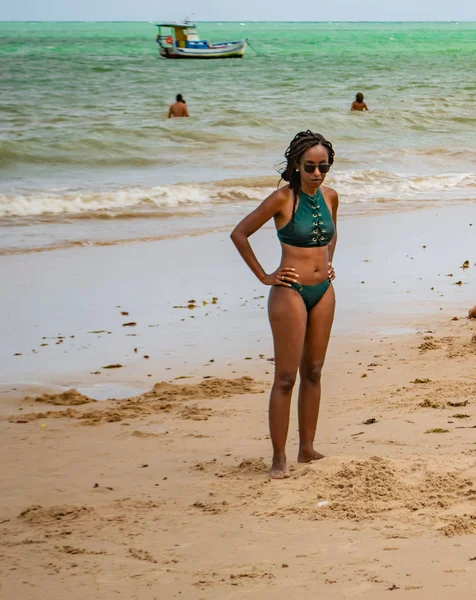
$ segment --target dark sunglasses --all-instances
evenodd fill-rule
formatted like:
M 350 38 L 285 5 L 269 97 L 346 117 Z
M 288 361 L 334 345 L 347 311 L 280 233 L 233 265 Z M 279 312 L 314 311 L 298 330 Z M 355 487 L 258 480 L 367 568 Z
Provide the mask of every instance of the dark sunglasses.
M 331 166 L 331 165 L 327 164 L 323 164 L 305 163 L 303 166 L 304 171 L 309 174 L 315 173 L 314 172 L 316 168 L 317 168 L 321 174 L 325 174 L 326 173 L 330 170 Z

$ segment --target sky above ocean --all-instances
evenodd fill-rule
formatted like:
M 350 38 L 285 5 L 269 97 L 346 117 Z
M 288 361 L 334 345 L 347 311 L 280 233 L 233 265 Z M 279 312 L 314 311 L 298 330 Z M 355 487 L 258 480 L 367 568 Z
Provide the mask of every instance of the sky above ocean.
M 182 0 L 179 9 L 171 3 L 158 3 L 154 0 L 85 0 L 75 3 L 62 0 L 17 0 L 11 3 L 0 3 L 0 20 L 89 21 L 87 20 L 110 21 L 178 20 L 188 17 L 200 21 L 318 21 L 322 22 L 331 21 L 471 21 L 476 20 L 476 3 L 472 0 L 403 0 L 377 3 L 373 0 L 335 0 L 331 3 L 318 3 L 313 0 L 302 0 L 298 3 L 277 3 L 273 0 L 243 0 L 238 3 L 228 3 L 211 0 Z

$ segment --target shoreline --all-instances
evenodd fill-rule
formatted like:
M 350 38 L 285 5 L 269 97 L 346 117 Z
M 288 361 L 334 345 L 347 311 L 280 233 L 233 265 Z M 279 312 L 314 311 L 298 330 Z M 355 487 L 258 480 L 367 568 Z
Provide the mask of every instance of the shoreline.
M 160 185 L 147 188 L 140 185 L 116 188 L 112 190 L 77 190 L 55 189 L 52 193 L 33 191 L 0 193 L 0 256 L 82 247 L 126 244 L 201 235 L 202 233 L 227 230 L 246 215 L 278 185 L 279 180 L 277 176 L 253 176 L 206 182 L 194 182 Z M 474 199 L 468 192 L 474 186 L 475 176 L 471 172 L 412 174 L 400 174 L 375 169 L 356 171 L 336 171 L 330 175 L 328 184 L 339 191 L 341 220 L 423 210 L 438 210 L 447 206 L 474 206 Z
M 122 245 L 138 244 L 168 240 L 200 237 L 204 235 L 232 230 L 236 223 L 249 213 L 254 207 L 251 201 L 247 201 L 247 206 L 240 205 L 240 210 L 236 209 L 236 213 L 230 215 L 227 222 L 220 222 L 210 225 L 210 220 L 213 216 L 212 204 L 206 207 L 210 214 L 201 211 L 193 217 L 190 212 L 182 215 L 133 215 L 132 220 L 133 224 L 144 223 L 148 227 L 153 223 L 171 225 L 172 232 L 158 235 L 151 234 L 137 237 L 138 233 L 131 233 L 131 237 L 107 239 L 67 239 L 48 245 L 43 245 L 32 247 L 0 249 L 0 257 L 75 249 Z M 435 212 L 441 209 L 447 208 L 472 206 L 475 202 L 466 200 L 456 200 L 448 203 L 440 204 L 436 202 L 427 201 L 425 206 L 409 205 L 374 202 L 368 206 L 362 206 L 361 210 L 355 210 L 355 204 L 342 204 L 340 208 L 340 220 L 378 217 L 384 215 L 429 211 Z M 24 227 L 28 230 L 33 225 L 47 229 L 53 227 L 63 228 L 68 226 L 98 224 L 102 226 L 123 224 L 125 220 L 123 216 L 117 217 L 99 214 L 96 218 L 92 212 L 90 217 L 86 218 L 76 215 L 60 215 L 65 220 L 49 221 L 40 220 L 36 223 L 31 221 L 25 224 L 14 222 L 15 232 Z M 0 220 L 0 230 L 4 227 L 4 232 L 10 233 L 12 225 Z M 187 225 L 195 218 L 194 228 L 184 229 L 183 217 L 188 218 Z M 197 225 L 197 217 L 208 226 Z M 266 224 L 263 229 L 274 229 L 274 225 Z M 226 209 L 233 209 L 232 205 L 226 205 Z M 216 204 L 215 209 L 224 207 Z

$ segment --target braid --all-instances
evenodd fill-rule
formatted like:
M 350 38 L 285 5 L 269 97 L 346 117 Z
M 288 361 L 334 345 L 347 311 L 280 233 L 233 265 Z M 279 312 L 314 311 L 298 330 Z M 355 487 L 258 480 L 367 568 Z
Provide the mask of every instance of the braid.
M 297 133 L 286 150 L 284 155 L 286 160 L 286 164 L 279 172 L 281 176 L 281 180 L 287 181 L 291 190 L 293 191 L 293 208 L 291 224 L 293 228 L 297 202 L 301 189 L 301 180 L 300 175 L 296 168 L 303 154 L 310 148 L 317 145 L 322 145 L 327 149 L 328 155 L 328 164 L 333 165 L 335 153 L 331 143 L 320 134 L 308 130 Z

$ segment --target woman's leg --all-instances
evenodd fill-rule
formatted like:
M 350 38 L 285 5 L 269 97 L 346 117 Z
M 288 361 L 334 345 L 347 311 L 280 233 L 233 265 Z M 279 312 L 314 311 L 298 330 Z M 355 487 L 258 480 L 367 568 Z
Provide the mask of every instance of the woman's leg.
M 308 321 L 303 351 L 300 366 L 300 384 L 298 406 L 298 414 L 300 443 L 298 457 L 298 462 L 308 462 L 324 457 L 314 450 L 314 440 L 319 412 L 321 391 L 321 373 L 327 349 L 335 311 L 335 295 L 333 286 L 331 285 L 319 302 L 312 308 L 308 315 Z
M 272 478 L 280 478 L 289 477 L 289 473 L 286 460 L 285 448 L 288 430 L 291 398 L 292 392 L 301 358 L 302 350 L 306 333 L 307 311 L 300 294 L 295 290 L 276 285 L 270 292 L 268 304 L 268 312 L 273 335 L 275 363 L 275 373 L 273 386 L 271 392 L 269 408 L 269 422 L 270 432 L 273 448 L 273 460 L 270 474 Z

